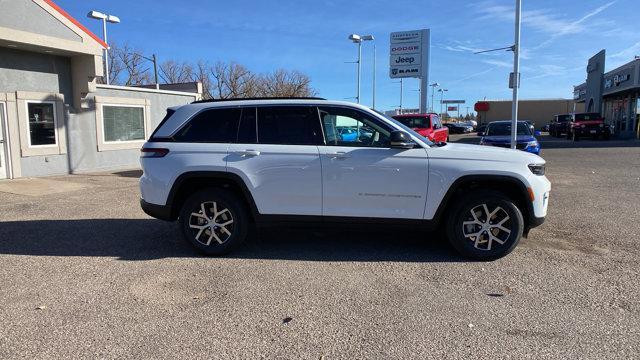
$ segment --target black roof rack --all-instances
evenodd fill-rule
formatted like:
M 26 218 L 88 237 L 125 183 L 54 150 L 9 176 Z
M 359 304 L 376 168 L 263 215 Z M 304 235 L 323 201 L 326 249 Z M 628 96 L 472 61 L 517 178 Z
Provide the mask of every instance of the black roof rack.
M 249 98 L 239 98 L 217 99 L 213 99 L 201 100 L 193 101 L 192 104 L 202 103 L 217 102 L 237 101 L 258 100 L 326 100 L 325 98 L 315 97 L 253 97 Z

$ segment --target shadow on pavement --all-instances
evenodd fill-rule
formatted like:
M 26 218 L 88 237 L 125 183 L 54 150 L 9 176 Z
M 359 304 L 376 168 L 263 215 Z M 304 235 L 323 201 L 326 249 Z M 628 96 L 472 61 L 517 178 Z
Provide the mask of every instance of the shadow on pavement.
M 142 170 L 128 170 L 124 171 L 114 172 L 113 175 L 116 175 L 121 177 L 134 178 L 139 178 L 141 177 L 143 173 Z
M 558 138 L 548 135 L 537 136 L 543 150 L 547 149 L 568 148 L 610 148 L 633 147 L 640 147 L 640 140 L 628 139 L 595 140 L 588 138 L 584 138 L 579 141 L 574 142 L 563 137 Z M 480 140 L 480 137 L 474 136 L 465 136 L 451 142 L 455 143 L 472 144 L 478 144 Z
M 189 244 L 182 240 L 175 224 L 153 219 L 89 219 L 85 220 L 43 220 L 4 222 L 0 223 L 0 228 L 3 235 L 0 241 L 0 254 L 13 255 L 48 256 L 113 257 L 130 261 L 180 257 L 202 257 Z M 462 260 L 438 234 L 412 231 L 366 231 L 281 228 L 265 228 L 257 231 L 236 251 L 225 257 L 229 258 L 322 261 L 387 261 L 410 262 L 457 262 Z

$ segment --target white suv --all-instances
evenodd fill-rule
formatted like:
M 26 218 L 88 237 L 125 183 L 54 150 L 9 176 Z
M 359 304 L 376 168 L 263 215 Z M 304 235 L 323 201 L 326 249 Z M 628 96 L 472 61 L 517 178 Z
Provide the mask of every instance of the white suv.
M 141 150 L 141 162 L 144 172 L 140 180 L 141 206 L 147 214 L 160 219 L 179 222 L 183 236 L 202 252 L 215 255 L 227 253 L 245 240 L 250 226 L 299 221 L 332 225 L 343 223 L 353 226 L 357 224 L 384 225 L 399 224 L 444 231 L 453 246 L 464 256 L 484 260 L 499 258 L 509 253 L 530 229 L 541 224 L 546 216 L 550 183 L 544 175 L 546 163 L 541 157 L 520 151 L 469 145 L 431 142 L 393 119 L 364 107 L 350 103 L 313 98 L 298 99 L 250 99 L 200 102 L 168 109 L 167 115 Z

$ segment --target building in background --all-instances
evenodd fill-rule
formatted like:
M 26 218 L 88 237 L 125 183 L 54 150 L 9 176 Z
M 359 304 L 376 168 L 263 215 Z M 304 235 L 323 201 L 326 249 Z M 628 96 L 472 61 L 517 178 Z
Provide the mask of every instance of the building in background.
M 613 128 L 614 134 L 621 138 L 640 138 L 640 60 L 637 56 L 634 60 L 605 73 L 605 49 L 590 58 L 587 65 L 587 77 L 586 82 L 574 87 L 574 100 L 586 107 L 588 111 L 600 112 L 605 117 L 605 122 Z
M 554 115 L 575 112 L 582 112 L 584 108 L 583 104 L 576 104 L 572 99 L 520 99 L 518 107 L 518 119 L 523 120 L 529 120 L 534 122 L 536 128 L 539 129 L 544 125 L 549 123 L 553 119 Z M 476 119 L 479 125 L 488 123 L 492 121 L 505 120 L 510 120 L 512 116 L 512 100 L 484 100 L 476 102 L 474 109 L 478 114 Z
M 0 18 L 0 178 L 10 178 L 51 175 L 135 167 L 139 165 L 139 149 L 165 114 L 167 107 L 185 104 L 200 98 L 201 84 L 183 85 L 191 92 L 102 85 L 95 80 L 103 75 L 102 51 L 106 44 L 50 0 L 13 0 L 0 2 L 2 11 Z

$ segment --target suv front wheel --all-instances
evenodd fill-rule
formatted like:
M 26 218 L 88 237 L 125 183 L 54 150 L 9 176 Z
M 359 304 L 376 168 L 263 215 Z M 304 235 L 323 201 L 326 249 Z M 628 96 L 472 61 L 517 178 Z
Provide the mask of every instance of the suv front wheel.
M 247 212 L 243 203 L 233 193 L 220 189 L 212 188 L 198 191 L 188 198 L 184 203 L 180 213 L 179 220 L 182 236 L 200 251 L 208 255 L 224 255 L 237 247 L 247 238 L 248 224 Z
M 479 191 L 472 196 L 459 199 L 452 210 L 447 225 L 447 235 L 450 242 L 457 251 L 466 257 L 478 260 L 492 260 L 500 258 L 508 254 L 516 247 L 522 236 L 524 228 L 524 223 L 522 213 L 512 201 L 501 193 L 492 191 Z

